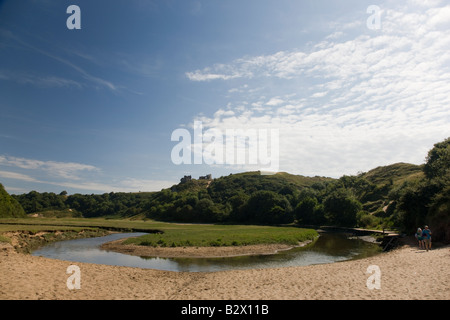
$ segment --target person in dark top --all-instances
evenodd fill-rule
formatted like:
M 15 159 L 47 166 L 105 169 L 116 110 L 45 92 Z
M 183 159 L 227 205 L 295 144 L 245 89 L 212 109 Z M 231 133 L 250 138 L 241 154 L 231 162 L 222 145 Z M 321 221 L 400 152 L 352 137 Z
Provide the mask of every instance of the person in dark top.
M 431 231 L 428 226 L 425 226 L 423 230 L 422 231 L 422 235 L 424 242 L 426 250 L 431 250 Z

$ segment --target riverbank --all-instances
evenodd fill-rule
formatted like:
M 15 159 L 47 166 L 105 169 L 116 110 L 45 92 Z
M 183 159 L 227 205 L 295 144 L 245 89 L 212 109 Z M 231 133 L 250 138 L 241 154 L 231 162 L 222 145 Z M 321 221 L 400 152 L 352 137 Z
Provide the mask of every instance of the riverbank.
M 103 244 L 100 248 L 107 251 L 112 251 L 130 255 L 145 257 L 174 258 L 184 257 L 193 258 L 216 258 L 255 255 L 275 254 L 281 251 L 289 250 L 295 247 L 302 247 L 314 242 L 310 240 L 300 243 L 296 246 L 284 244 L 265 244 L 257 245 L 235 246 L 210 246 L 200 247 L 196 246 L 184 247 L 158 247 L 129 244 L 124 244 L 124 239 L 120 239 Z
M 54 242 L 84 238 L 101 237 L 110 234 L 112 231 L 96 228 L 75 228 L 72 230 L 37 230 L 33 231 L 29 230 L 11 231 L 0 234 L 5 240 L 4 242 L 11 244 L 15 251 L 21 253 L 30 253 L 34 250 L 40 247 L 48 244 Z
M 367 258 L 327 264 L 285 268 L 241 270 L 199 273 L 175 272 L 91 264 L 56 260 L 17 253 L 10 244 L 1 243 L 0 251 L 0 299 L 22 299 L 26 300 L 45 299 L 80 300 L 119 299 L 123 300 L 144 299 L 160 300 L 175 299 L 200 300 L 214 299 L 221 300 L 256 300 L 260 299 L 277 300 L 341 300 L 345 299 L 380 300 L 407 300 L 411 299 L 428 300 L 450 300 L 450 246 L 439 247 L 429 251 L 419 250 L 416 245 L 405 244 L 391 251 Z M 66 284 L 69 276 L 66 272 L 68 266 L 75 264 L 80 267 L 81 290 L 69 290 Z M 377 265 L 380 271 L 380 289 L 370 290 L 367 286 L 367 281 L 371 274 L 367 272 L 367 267 Z M 427 289 L 423 290 L 425 284 Z

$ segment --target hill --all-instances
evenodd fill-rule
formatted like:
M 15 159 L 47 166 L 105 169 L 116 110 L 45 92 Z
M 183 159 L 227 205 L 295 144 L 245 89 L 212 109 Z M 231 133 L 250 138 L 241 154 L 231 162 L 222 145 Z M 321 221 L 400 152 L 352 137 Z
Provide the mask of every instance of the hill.
M 2 184 L 0 184 L 0 218 L 23 217 L 25 216 L 25 213 L 21 205 L 11 196 L 10 196 L 4 188 Z
M 262 175 L 258 172 L 247 172 L 225 176 L 213 179 L 209 176 L 196 180 L 189 177 L 182 178 L 180 183 L 158 192 L 138 193 L 107 193 L 100 195 L 68 195 L 64 190 L 61 194 L 32 192 L 14 197 L 20 203 L 27 213 L 50 211 L 54 216 L 57 211 L 85 217 L 104 217 L 146 219 L 177 222 L 200 223 L 260 224 L 271 225 L 295 223 L 299 225 L 326 225 L 369 228 L 394 228 L 412 234 L 418 226 L 422 226 L 426 223 L 434 227 L 433 237 L 450 240 L 450 137 L 444 141 L 436 144 L 429 152 L 426 163 L 422 165 L 399 163 L 377 167 L 367 172 L 352 176 L 343 176 L 338 179 L 323 177 L 308 177 L 281 172 L 273 175 Z M 3 202 L 10 204 L 3 215 L 20 214 L 20 210 L 11 201 L 2 188 Z
M 208 192 L 212 198 L 218 200 L 231 197 L 241 193 L 244 193 L 250 195 L 257 191 L 263 190 L 268 191 L 279 192 L 285 195 L 288 194 L 293 194 L 297 190 L 325 182 L 333 181 L 335 179 L 322 177 L 308 177 L 281 172 L 273 175 L 261 175 L 260 172 L 244 172 L 246 173 L 234 174 L 216 179 L 210 184 Z
M 362 203 L 364 209 L 370 214 L 378 216 L 383 216 L 390 215 L 386 211 L 391 200 L 388 195 L 403 185 L 416 182 L 424 178 L 423 166 L 405 163 L 397 163 L 386 166 L 381 166 L 359 175 L 361 178 L 366 180 L 371 186 L 371 188 L 366 188 L 364 193 L 358 198 Z
M 424 175 L 423 170 L 423 166 L 405 163 L 397 163 L 391 165 L 385 166 L 381 166 L 371 170 L 363 174 L 363 177 L 372 183 L 378 185 L 384 185 L 389 184 L 398 185 L 406 181 L 423 178 Z
M 411 164 L 399 163 L 384 167 L 379 167 L 358 176 L 344 176 L 339 179 L 315 176 L 309 177 L 282 172 L 272 175 L 262 175 L 258 172 L 244 172 L 207 180 L 203 179 L 184 179 L 178 184 L 159 192 L 145 193 L 107 193 L 100 195 L 86 195 L 76 194 L 67 196 L 64 191 L 60 194 L 31 192 L 27 194 L 15 196 L 28 214 L 37 212 L 43 216 L 64 216 L 71 215 L 87 217 L 123 217 L 148 218 L 166 221 L 195 222 L 228 222 L 273 224 L 294 222 L 297 218 L 296 209 L 305 198 L 314 198 L 320 206 L 329 195 L 340 190 L 346 190 L 348 195 L 361 203 L 361 210 L 370 215 L 379 215 L 388 202 L 388 194 L 399 184 L 416 178 L 421 175 L 421 167 Z M 327 223 L 327 212 L 321 212 L 322 217 L 316 222 Z
M 383 167 L 379 167 L 357 176 L 344 176 L 339 179 L 324 177 L 308 177 L 281 172 L 274 175 L 262 175 L 258 172 L 247 172 L 220 177 L 210 181 L 189 179 L 156 194 L 145 210 L 149 218 L 170 221 L 199 222 L 228 222 L 273 224 L 297 222 L 303 224 L 317 224 L 358 225 L 366 227 L 375 227 L 391 216 L 392 212 L 385 213 L 390 201 L 389 194 L 401 185 L 423 177 L 422 166 L 404 163 L 398 163 Z M 333 207 L 341 206 L 340 211 L 350 210 L 350 217 L 345 218 L 338 212 L 333 213 Z M 303 201 L 312 201 L 310 210 L 305 213 Z M 335 199 L 331 200 L 332 195 Z

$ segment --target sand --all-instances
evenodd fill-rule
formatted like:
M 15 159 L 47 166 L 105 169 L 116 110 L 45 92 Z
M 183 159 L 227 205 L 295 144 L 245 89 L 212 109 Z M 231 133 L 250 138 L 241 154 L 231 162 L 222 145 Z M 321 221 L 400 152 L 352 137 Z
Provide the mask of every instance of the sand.
M 305 300 L 311 299 L 324 300 L 334 299 L 339 300 L 353 299 L 371 300 L 375 299 L 388 300 L 394 299 L 445 300 L 450 299 L 450 245 L 427 251 L 419 250 L 416 246 L 404 245 L 392 251 L 363 259 L 318 265 L 270 269 L 260 269 L 225 271 L 205 273 L 174 272 L 63 261 L 17 253 L 9 245 L 3 244 L 0 248 L 0 299 L 5 300 L 17 299 L 26 300 L 44 299 L 83 300 L 117 299 L 124 300 L 145 299 L 160 300 L 179 299 L 186 300 Z M 68 267 L 74 263 L 80 268 L 81 289 L 69 290 L 66 283 L 69 276 L 66 272 Z M 380 271 L 379 282 L 369 281 L 369 284 L 379 284 L 380 288 L 369 289 L 366 282 L 375 275 L 367 272 L 368 266 L 378 266 Z

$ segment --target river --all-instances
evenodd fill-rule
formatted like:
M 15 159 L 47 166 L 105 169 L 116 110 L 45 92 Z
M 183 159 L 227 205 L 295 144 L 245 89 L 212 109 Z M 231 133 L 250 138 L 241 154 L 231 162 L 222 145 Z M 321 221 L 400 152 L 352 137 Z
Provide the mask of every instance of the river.
M 100 249 L 101 244 L 123 238 L 140 236 L 146 233 L 117 233 L 102 237 L 81 239 L 62 241 L 49 244 L 32 252 L 32 255 L 68 261 L 143 268 L 171 271 L 196 272 L 208 272 L 237 269 L 264 268 L 273 268 L 330 263 L 371 256 L 381 252 L 381 248 L 376 244 L 358 239 L 350 238 L 348 233 L 322 233 L 314 243 L 301 248 L 296 248 L 271 255 L 264 255 L 218 258 L 165 258 L 133 256 Z

